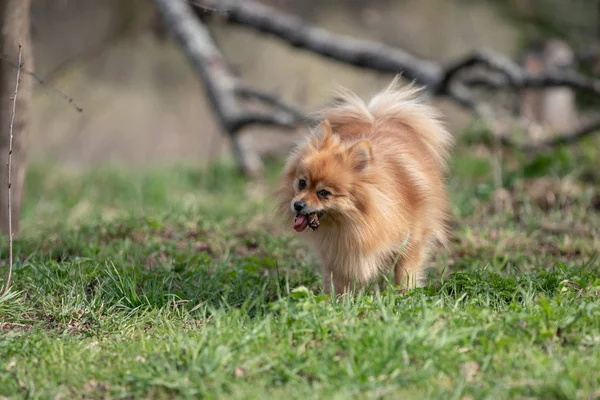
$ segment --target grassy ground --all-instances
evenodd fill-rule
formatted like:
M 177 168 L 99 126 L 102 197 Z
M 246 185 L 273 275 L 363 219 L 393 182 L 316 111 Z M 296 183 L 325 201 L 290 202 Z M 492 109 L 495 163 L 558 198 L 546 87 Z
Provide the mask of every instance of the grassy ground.
M 137 173 L 108 168 L 78 174 L 44 166 L 33 167 L 29 176 L 24 219 L 24 234 L 16 243 L 17 258 L 12 292 L 0 299 L 0 395 L 10 398 L 204 397 L 209 398 L 495 398 L 600 398 L 600 261 L 594 254 L 600 247 L 598 146 L 589 144 L 574 150 L 556 152 L 533 158 L 507 153 L 499 165 L 484 147 L 463 146 L 454 159 L 451 186 L 456 218 L 451 248 L 433 259 L 429 287 L 398 295 L 385 281 L 352 298 L 334 299 L 320 294 L 320 277 L 315 261 L 287 228 L 277 226 L 268 194 L 277 169 L 273 167 L 266 181 L 248 184 L 227 166 L 201 172 L 185 166 Z

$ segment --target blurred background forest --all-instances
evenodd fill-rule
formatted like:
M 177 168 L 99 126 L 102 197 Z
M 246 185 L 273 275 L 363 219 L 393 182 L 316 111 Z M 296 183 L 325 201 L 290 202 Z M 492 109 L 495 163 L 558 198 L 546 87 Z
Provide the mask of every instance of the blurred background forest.
M 178 45 L 165 37 L 151 2 L 142 0 L 32 0 L 32 35 L 35 51 L 35 72 L 71 96 L 86 110 L 82 113 L 76 112 L 47 88 L 38 84 L 35 89 L 29 161 L 53 161 L 82 167 L 105 162 L 147 164 L 186 162 L 203 164 L 228 153 L 227 136 L 222 134 L 204 94 L 202 83 Z M 600 2 L 592 0 L 270 0 L 264 3 L 303 18 L 307 22 L 337 33 L 379 41 L 403 49 L 421 58 L 448 63 L 478 48 L 489 48 L 518 61 L 527 45 L 542 38 L 563 38 L 588 70 L 595 68 L 600 38 Z M 326 102 L 332 89 L 340 83 L 366 96 L 388 82 L 391 76 L 349 66 L 294 48 L 278 40 L 249 29 L 222 23 L 217 16 L 207 21 L 222 52 L 246 83 L 311 110 Z M 298 136 L 257 127 L 244 130 L 244 141 L 261 152 L 281 154 Z M 442 107 L 453 132 L 461 132 L 471 120 L 472 116 L 446 100 L 436 100 Z

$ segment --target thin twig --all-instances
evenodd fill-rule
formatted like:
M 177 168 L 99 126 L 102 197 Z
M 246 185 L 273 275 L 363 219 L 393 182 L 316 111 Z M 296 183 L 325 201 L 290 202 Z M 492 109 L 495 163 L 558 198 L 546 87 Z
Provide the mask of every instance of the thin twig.
M 7 164 L 8 170 L 8 191 L 8 216 L 9 250 L 9 261 L 8 272 L 4 288 L 2 293 L 6 294 L 9 290 L 12 277 L 13 263 L 13 242 L 12 219 L 12 188 L 11 179 L 12 163 L 13 141 L 13 131 L 16 112 L 16 108 L 22 63 L 22 53 L 21 44 L 19 44 L 18 61 L 16 76 L 16 81 L 14 95 L 12 99 L 12 109 L 9 130 L 9 151 Z
M 73 98 L 51 84 L 42 78 L 34 72 L 23 68 L 21 68 L 22 73 L 31 76 L 39 85 L 45 86 L 49 88 L 61 97 L 75 108 L 79 112 L 83 112 L 83 108 L 78 105 Z M 15 68 L 20 68 L 21 66 L 16 64 L 9 58 L 5 54 L 0 53 L 0 59 L 7 63 Z

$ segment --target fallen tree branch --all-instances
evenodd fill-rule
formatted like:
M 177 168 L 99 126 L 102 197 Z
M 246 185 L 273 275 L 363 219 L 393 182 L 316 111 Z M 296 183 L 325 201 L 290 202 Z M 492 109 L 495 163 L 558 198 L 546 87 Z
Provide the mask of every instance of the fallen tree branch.
M 451 95 L 451 84 L 460 73 L 473 67 L 483 66 L 506 77 L 502 83 L 493 77 L 481 75 L 477 81 L 459 80 L 465 86 L 488 84 L 493 87 L 543 88 L 566 86 L 590 91 L 600 96 L 600 80 L 586 77 L 573 71 L 554 71 L 539 75 L 530 74 L 518 65 L 502 55 L 484 50 L 478 50 L 452 63 L 445 68 L 437 63 L 419 58 L 403 50 L 374 41 L 358 39 L 334 33 L 310 25 L 298 18 L 252 0 L 188 0 L 192 4 L 202 8 L 206 12 L 217 12 L 222 20 L 251 28 L 278 38 L 293 46 L 354 66 L 372 69 L 381 72 L 402 73 L 404 77 L 427 87 L 433 95 Z
M 211 37 L 207 28 L 199 18 L 193 15 L 190 5 L 202 8 L 202 15 L 218 15 L 220 20 L 248 27 L 281 39 L 292 46 L 306 50 L 343 63 L 378 71 L 398 74 L 425 87 L 430 95 L 447 97 L 457 104 L 485 120 L 493 119 L 493 113 L 476 99 L 473 88 L 480 86 L 496 89 L 510 88 L 514 89 L 568 87 L 585 90 L 600 96 L 600 80 L 582 75 L 572 70 L 556 70 L 537 75 L 532 74 L 504 56 L 488 51 L 476 51 L 446 66 L 417 57 L 403 50 L 374 41 L 358 39 L 332 33 L 324 29 L 308 25 L 300 19 L 251 0 L 153 0 L 165 23 L 182 47 L 204 81 L 208 97 L 222 126 L 234 140 L 234 149 L 240 158 L 244 158 L 240 146 L 235 144 L 238 132 L 246 126 L 258 124 L 289 129 L 298 125 L 316 122 L 292 106 L 284 103 L 276 97 L 245 86 L 231 73 L 224 58 Z M 597 131 L 595 123 L 538 144 L 521 146 L 501 137 L 501 144 L 530 151 L 535 151 L 564 144 L 573 143 Z M 239 102 L 248 99 L 257 101 L 271 111 L 265 112 L 251 111 Z M 473 68 L 485 69 L 484 73 L 474 73 Z
M 422 83 L 430 83 L 439 80 L 442 75 L 441 67 L 437 64 L 429 61 L 420 59 L 403 50 L 372 41 L 352 38 L 335 34 L 321 28 L 311 26 L 300 19 L 251 0 L 238 1 L 224 0 L 192 0 L 191 5 L 203 7 L 205 11 L 218 10 L 220 18 L 228 22 L 252 28 L 279 38 L 294 47 L 305 49 L 331 59 L 352 65 L 376 70 L 381 72 L 396 73 L 402 71 L 404 77 Z
M 238 141 L 238 133 L 244 128 L 250 125 L 257 125 L 277 127 L 291 129 L 307 121 L 303 113 L 279 100 L 274 96 L 249 88 L 241 84 L 231 72 L 225 59 L 215 44 L 207 28 L 199 19 L 195 17 L 191 8 L 184 0 L 153 0 L 165 24 L 179 43 L 204 82 L 206 93 L 221 125 L 234 141 L 235 150 L 237 154 L 243 151 Z M 252 98 L 263 103 L 271 111 L 253 111 L 243 105 L 240 100 L 246 98 Z M 252 175 L 256 174 L 257 165 L 241 165 L 245 172 Z
M 464 59 L 458 61 L 447 69 L 441 87 L 447 87 L 452 79 L 459 73 L 472 66 L 483 66 L 503 76 L 499 78 L 489 75 L 467 76 L 460 80 L 465 86 L 485 86 L 496 89 L 509 88 L 517 89 L 536 88 L 568 87 L 587 91 L 600 96 L 600 80 L 582 75 L 573 70 L 555 70 L 547 71 L 543 74 L 531 74 L 509 59 L 501 55 L 488 51 L 476 51 Z
M 7 202 L 8 222 L 8 234 L 9 256 L 9 260 L 8 271 L 4 287 L 2 293 L 3 295 L 9 292 L 12 277 L 13 267 L 13 240 L 12 217 L 12 182 L 11 178 L 12 172 L 13 135 L 13 131 L 16 112 L 16 108 L 18 92 L 19 87 L 22 63 L 22 51 L 20 43 L 18 49 L 18 62 L 16 76 L 15 90 L 12 99 L 12 108 L 9 129 L 9 148 L 7 166 L 8 171 L 7 188 L 8 204 Z

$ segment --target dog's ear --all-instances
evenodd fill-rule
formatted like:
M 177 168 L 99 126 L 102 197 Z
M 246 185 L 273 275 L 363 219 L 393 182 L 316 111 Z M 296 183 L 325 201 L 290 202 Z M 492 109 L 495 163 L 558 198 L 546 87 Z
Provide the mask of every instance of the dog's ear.
M 362 139 L 353 144 L 347 151 L 349 161 L 353 170 L 357 172 L 363 171 L 369 164 L 372 160 L 372 149 L 371 142 L 367 139 Z
M 321 124 L 321 134 L 316 136 L 315 144 L 315 148 L 320 149 L 325 149 L 331 146 L 334 141 L 332 128 L 329 120 L 325 119 Z

